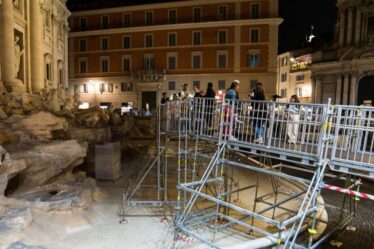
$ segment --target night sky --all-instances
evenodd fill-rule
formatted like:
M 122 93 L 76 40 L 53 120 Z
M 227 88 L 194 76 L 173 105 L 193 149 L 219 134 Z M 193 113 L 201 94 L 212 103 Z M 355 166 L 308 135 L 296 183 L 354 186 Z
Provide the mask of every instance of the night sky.
M 336 0 L 279 0 L 279 16 L 283 18 L 284 22 L 279 26 L 279 53 L 304 47 L 306 44 L 306 37 L 310 32 L 310 27 L 314 25 L 314 33 L 320 41 L 329 42 L 333 37 L 333 31 L 337 17 Z M 143 4 L 161 2 L 169 2 L 165 0 L 104 0 L 68 0 L 68 6 L 70 9 L 79 8 L 76 4 L 82 3 L 91 5 L 91 8 L 106 7 L 112 7 L 118 5 L 126 5 Z
M 310 33 L 310 27 L 314 25 L 314 33 L 319 39 L 323 39 L 327 42 L 333 38 L 333 34 L 335 23 L 337 19 L 337 15 L 336 0 L 279 0 L 279 14 L 285 21 L 279 26 L 279 53 L 303 47 L 305 43 L 306 34 Z

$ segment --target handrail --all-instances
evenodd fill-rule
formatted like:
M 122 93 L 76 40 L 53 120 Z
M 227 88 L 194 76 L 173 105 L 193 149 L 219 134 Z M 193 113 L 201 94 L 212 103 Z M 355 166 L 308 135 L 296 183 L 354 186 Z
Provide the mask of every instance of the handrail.
M 192 98 L 194 99 L 176 100 L 170 101 L 160 107 L 166 110 L 161 112 L 163 116 L 161 126 L 164 132 L 177 134 L 178 130 L 178 119 L 189 119 L 188 134 L 192 134 L 200 139 L 214 141 L 220 141 L 231 146 L 254 154 L 258 153 L 267 152 L 274 158 L 297 162 L 309 166 L 315 166 L 319 157 L 319 151 L 323 132 L 327 132 L 330 141 L 326 150 L 329 167 L 333 170 L 374 179 L 374 107 L 318 104 L 308 103 L 293 103 L 245 100 L 221 100 L 205 98 Z M 331 115 L 331 120 L 325 125 L 323 119 L 325 115 Z M 219 133 L 219 128 L 222 124 L 223 132 Z

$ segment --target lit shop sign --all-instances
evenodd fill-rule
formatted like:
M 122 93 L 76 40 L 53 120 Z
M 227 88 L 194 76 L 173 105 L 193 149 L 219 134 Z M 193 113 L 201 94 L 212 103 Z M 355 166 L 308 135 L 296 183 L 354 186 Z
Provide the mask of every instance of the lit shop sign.
M 308 68 L 308 66 L 312 63 L 304 62 L 294 62 L 296 63 L 292 63 L 291 66 L 291 70 L 295 71 L 299 70 L 303 70 Z
M 310 55 L 303 55 L 305 56 L 296 57 L 298 58 L 291 59 L 291 71 L 300 71 L 308 69 L 311 64 L 312 60 Z

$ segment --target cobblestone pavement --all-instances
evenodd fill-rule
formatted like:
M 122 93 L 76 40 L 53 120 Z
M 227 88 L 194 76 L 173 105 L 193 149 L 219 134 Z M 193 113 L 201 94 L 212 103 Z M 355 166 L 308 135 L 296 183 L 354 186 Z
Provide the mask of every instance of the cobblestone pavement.
M 374 249 L 374 201 L 365 200 L 361 199 L 358 203 L 355 216 L 352 221 L 349 225 L 358 228 L 355 232 L 343 230 L 336 234 L 331 237 L 324 245 L 320 246 L 320 248 L 325 249 L 334 249 L 339 248 L 331 245 L 330 246 L 330 241 L 334 240 L 342 243 L 341 249 Z M 341 205 L 344 196 L 328 190 L 324 190 L 322 194 L 327 204 L 338 206 L 342 206 Z M 340 219 L 340 212 L 336 209 L 328 208 L 329 222 L 335 222 Z M 374 194 L 374 182 L 365 181 L 361 188 L 361 192 Z M 329 225 L 327 229 L 331 229 L 333 225 Z M 349 201 L 345 207 L 349 207 Z

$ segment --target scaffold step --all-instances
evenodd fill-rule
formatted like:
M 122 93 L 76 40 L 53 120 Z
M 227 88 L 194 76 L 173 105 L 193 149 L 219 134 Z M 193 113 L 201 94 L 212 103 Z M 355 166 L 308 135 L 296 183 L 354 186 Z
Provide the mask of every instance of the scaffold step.
M 163 201 L 150 201 L 148 200 L 144 201 L 138 200 L 138 201 L 136 200 L 132 200 L 127 203 L 129 207 L 130 206 L 143 206 L 160 207 L 162 206 L 166 203 Z

